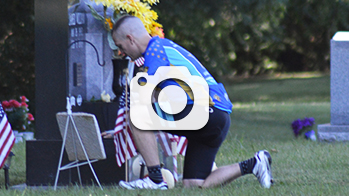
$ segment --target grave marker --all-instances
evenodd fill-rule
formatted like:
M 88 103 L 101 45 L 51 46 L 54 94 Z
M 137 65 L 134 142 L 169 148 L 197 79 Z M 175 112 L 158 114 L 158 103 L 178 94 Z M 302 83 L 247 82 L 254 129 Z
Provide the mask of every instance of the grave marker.
M 330 124 L 326 124 L 318 125 L 318 137 L 320 141 L 349 141 L 349 32 L 337 32 L 333 37 L 331 41 L 331 119 Z
M 67 92 L 75 93 L 73 88 L 79 87 L 82 93 L 85 93 L 84 101 L 88 100 L 88 96 L 96 95 L 97 100 L 104 89 L 112 96 L 112 79 L 113 75 L 111 57 L 112 52 L 107 43 L 107 38 L 101 38 L 102 32 L 91 31 L 97 28 L 92 25 L 102 25 L 99 20 L 92 24 L 92 19 L 89 13 L 84 13 L 80 10 L 76 9 L 76 13 L 75 17 L 68 17 L 72 10 L 68 10 L 67 1 L 35 0 L 35 62 L 36 84 L 35 88 L 36 125 L 35 140 L 30 140 L 26 141 L 26 184 L 29 186 L 42 186 L 54 184 L 62 143 L 62 139 L 56 118 L 56 113 L 66 111 L 66 100 Z M 120 180 L 124 179 L 125 168 L 117 166 L 115 159 L 115 148 L 113 139 L 103 139 L 103 143 L 107 159 L 92 164 L 99 179 L 102 184 L 115 184 Z M 90 102 L 79 107 L 73 106 L 81 111 L 95 114 L 98 120 L 99 125 L 101 131 L 112 129 L 115 125 L 116 114 L 118 103 Z M 75 59 L 75 64 L 70 61 L 71 70 L 67 73 L 65 56 L 68 46 L 72 41 L 85 38 L 96 46 L 101 59 L 106 61 L 106 67 L 101 68 L 97 63 L 96 56 L 94 49 L 85 43 L 81 43 L 79 50 L 70 48 L 71 52 L 80 51 L 91 52 L 91 54 L 87 53 L 84 58 L 79 59 Z M 76 169 L 69 169 L 61 172 L 58 184 L 63 185 L 75 184 L 79 181 Z M 80 171 L 83 184 L 91 184 L 94 178 L 88 166 L 81 166 Z M 94 76 L 91 80 L 95 79 L 98 81 L 85 81 L 89 74 Z M 63 159 L 64 164 L 68 161 L 68 156 L 65 152 Z M 66 75 L 71 79 L 68 86 L 66 84 Z M 96 76 L 90 71 L 87 69 L 96 69 Z M 74 5 L 80 3 L 76 0 L 74 0 Z M 92 27 L 83 26 L 91 23 Z M 81 0 L 82 3 L 89 2 L 85 0 Z M 106 117 L 114 118 L 114 120 L 107 119 Z M 97 91 L 91 90 L 96 87 Z M 103 76 L 101 80 L 98 76 Z M 84 9 L 87 12 L 88 7 Z M 101 44 L 102 40 L 105 44 Z M 74 80 L 73 74 L 76 76 Z
M 84 102 L 93 99 L 101 99 L 101 93 L 105 90 L 111 97 L 111 99 L 116 98 L 112 90 L 113 74 L 112 58 L 113 52 L 109 46 L 107 38 L 107 32 L 103 26 L 103 23 L 93 17 L 89 8 L 87 5 L 88 4 L 94 7 L 96 11 L 103 15 L 103 8 L 102 4 L 98 5 L 88 0 L 81 0 L 81 2 L 69 8 L 68 12 L 69 16 L 69 42 L 72 43 L 79 40 L 85 40 L 91 42 L 97 49 L 99 56 L 100 63 L 106 62 L 103 67 L 98 64 L 97 54 L 94 49 L 90 44 L 83 42 L 79 42 L 72 45 L 69 49 L 69 94 L 76 97 L 80 94 Z

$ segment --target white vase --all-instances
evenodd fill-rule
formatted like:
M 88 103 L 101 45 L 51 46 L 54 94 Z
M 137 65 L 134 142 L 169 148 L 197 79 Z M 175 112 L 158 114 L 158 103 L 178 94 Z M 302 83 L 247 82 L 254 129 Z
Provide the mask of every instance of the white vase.
M 23 134 L 18 132 L 17 130 L 13 130 L 13 131 L 15 138 L 15 143 L 23 142 Z
M 24 140 L 33 140 L 34 138 L 34 133 L 32 132 L 22 132 L 22 136 Z

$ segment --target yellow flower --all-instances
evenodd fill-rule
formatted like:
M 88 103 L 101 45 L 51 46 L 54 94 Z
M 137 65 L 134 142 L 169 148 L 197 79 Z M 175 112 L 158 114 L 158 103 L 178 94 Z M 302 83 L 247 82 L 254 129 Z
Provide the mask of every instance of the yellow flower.
M 105 19 L 105 23 L 107 26 L 108 28 L 109 26 L 109 30 L 112 30 L 113 26 L 113 24 L 111 20 L 111 18 L 107 18 Z
M 127 1 L 123 1 L 120 3 L 114 4 L 114 7 L 118 7 L 120 9 L 124 10 L 128 13 L 136 12 L 137 11 L 137 7 L 134 1 L 135 0 L 131 0 Z
M 164 27 L 160 24 L 154 21 L 152 22 L 152 26 L 161 28 Z
M 98 4 L 103 4 L 103 6 L 111 8 L 118 13 L 123 12 L 125 12 L 130 15 L 138 17 L 141 20 L 149 34 L 153 35 L 161 35 L 159 29 L 163 26 L 155 21 L 158 19 L 158 14 L 154 11 L 153 11 L 149 5 L 153 5 L 154 4 L 159 3 L 159 0 L 90 0 L 95 2 Z M 113 25 L 111 18 L 106 18 L 105 21 L 105 25 L 111 29 L 112 29 Z
M 159 3 L 159 0 L 145 0 L 145 2 L 147 2 L 151 5 L 158 3 Z
M 155 36 L 159 36 L 160 38 L 164 38 L 164 36 L 163 29 L 158 27 L 153 27 L 151 31 L 152 32 L 151 36 L 154 37 Z
M 116 1 L 119 1 L 117 0 L 90 0 L 93 1 L 97 4 L 101 4 L 100 3 L 107 7 L 113 6 L 112 5 L 112 3 Z

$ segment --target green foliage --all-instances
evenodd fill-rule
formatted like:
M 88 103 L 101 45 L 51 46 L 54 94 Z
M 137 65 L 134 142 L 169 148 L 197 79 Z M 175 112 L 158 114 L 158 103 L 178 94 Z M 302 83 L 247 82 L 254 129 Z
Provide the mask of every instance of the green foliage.
M 1 80 L 0 85 L 0 100 L 15 98 L 19 97 L 21 95 L 26 95 L 31 101 L 32 105 L 34 101 L 35 85 L 34 47 L 34 0 L 21 1 L 19 0 L 14 0 L 12 1 L 0 1 L 0 17 L 1 21 L 0 26 L 0 76 Z
M 329 70 L 329 46 L 330 40 L 336 31 L 343 30 L 349 30 L 349 1 L 322 0 L 318 1 L 310 0 L 304 1 L 298 0 L 294 1 L 288 0 L 250 0 L 240 1 L 236 0 L 226 1 L 222 0 L 210 1 L 201 1 L 197 0 L 189 1 L 180 0 L 176 1 L 163 1 L 156 6 L 159 14 L 159 22 L 163 24 L 166 37 L 175 41 L 190 51 L 216 76 L 252 75 L 268 73 L 272 71 L 313 71 L 318 70 L 322 71 Z
M 26 113 L 24 108 L 16 108 L 14 111 L 10 112 L 7 113 L 7 115 L 8 119 L 11 124 L 11 128 L 14 130 L 22 130 L 23 128 L 22 124 L 23 126 L 26 122 L 26 118 L 27 119 Z
M 107 16 L 107 11 L 108 11 L 106 6 L 103 6 L 103 16 L 96 11 L 94 7 L 88 4 L 87 5 L 89 8 L 93 17 L 98 20 L 102 22 L 105 29 L 108 33 L 107 39 L 108 41 L 109 46 L 114 52 L 113 58 L 120 58 L 122 57 L 118 56 L 118 48 L 115 44 L 112 38 L 111 32 L 112 28 L 110 27 L 110 23 L 115 24 L 115 23 L 120 16 L 121 18 L 121 14 L 118 14 L 118 10 L 115 10 L 111 16 Z
M 255 0 L 243 1 L 228 1 L 218 0 L 216 1 L 176 1 L 176 3 L 169 1 L 165 1 L 158 5 L 160 15 L 159 20 L 164 26 L 165 33 L 166 37 L 174 40 L 182 45 L 197 56 L 202 63 L 215 75 L 256 74 L 263 73 L 270 68 L 271 61 L 276 55 L 272 53 L 279 47 L 278 45 L 281 41 L 282 29 L 279 28 L 279 23 L 284 13 L 285 7 L 285 1 L 275 1 L 269 0 L 259 1 Z
M 329 66 L 330 52 L 329 54 L 330 44 L 330 40 L 337 31 L 349 30 L 349 5 L 348 1 L 335 0 L 289 0 L 285 12 L 285 16 L 281 22 L 282 28 L 284 28 L 284 37 L 282 42 L 284 45 L 284 49 L 280 55 L 278 60 L 284 65 L 283 70 L 288 71 L 296 71 L 301 70 L 305 71 L 310 70 L 328 70 Z

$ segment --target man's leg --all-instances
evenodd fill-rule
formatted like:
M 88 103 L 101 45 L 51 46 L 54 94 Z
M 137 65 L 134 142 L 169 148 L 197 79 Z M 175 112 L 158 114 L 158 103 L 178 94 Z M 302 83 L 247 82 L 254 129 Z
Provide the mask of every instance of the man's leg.
M 186 155 L 184 163 L 184 167 L 183 182 L 184 187 L 211 187 L 228 183 L 241 176 L 242 172 L 238 163 L 225 166 L 219 168 L 212 172 L 212 166 L 221 143 L 225 137 L 225 132 L 221 137 L 216 137 L 217 139 L 213 139 L 210 141 L 203 141 L 199 138 L 187 138 L 188 140 Z M 211 138 L 215 138 L 213 135 Z
M 146 164 L 148 171 L 149 176 L 146 178 L 137 180 L 130 182 L 120 181 L 119 184 L 121 187 L 129 189 L 168 189 L 167 184 L 163 180 L 160 165 L 158 150 L 157 143 L 155 135 L 153 131 L 144 131 L 137 128 L 129 121 L 132 133 L 133 139 L 137 147 L 137 149 L 142 156 Z
M 158 150 L 156 139 L 156 137 L 153 131 L 146 131 L 140 130 L 137 128 L 130 122 L 131 130 L 133 134 L 133 139 L 136 145 L 138 150 L 142 156 L 148 167 L 155 166 L 160 164 Z
M 232 181 L 241 176 L 241 173 L 240 168 L 238 162 L 234 164 L 220 167 L 211 173 L 205 180 L 195 179 L 184 179 L 183 182 L 184 187 L 201 187 L 206 188 L 213 187 L 231 182 Z
M 226 184 L 232 181 L 241 176 L 248 174 L 254 174 L 259 181 L 262 187 L 266 188 L 270 188 L 273 182 L 271 171 L 271 158 L 269 152 L 263 150 L 256 153 L 254 157 L 245 161 L 226 166 L 221 167 L 212 172 L 205 180 L 191 179 L 184 179 L 182 184 L 186 187 L 198 187 L 207 188 Z
M 147 131 L 141 130 L 137 128 L 129 121 L 133 135 L 133 138 L 136 144 L 137 148 L 137 149 L 142 156 L 146 164 L 148 171 L 149 177 L 152 181 L 156 183 L 160 183 L 164 181 L 162 176 L 159 158 L 158 149 L 157 143 L 155 135 L 153 131 Z
M 241 172 L 238 164 L 234 164 L 218 168 L 218 169 L 211 173 L 212 165 L 218 151 L 228 132 L 230 125 L 230 118 L 229 114 L 213 107 L 210 116 L 208 123 L 198 132 L 191 132 L 189 131 L 186 133 L 188 141 L 184 166 L 184 170 L 183 183 L 184 187 L 211 187 L 229 182 L 241 176 Z

